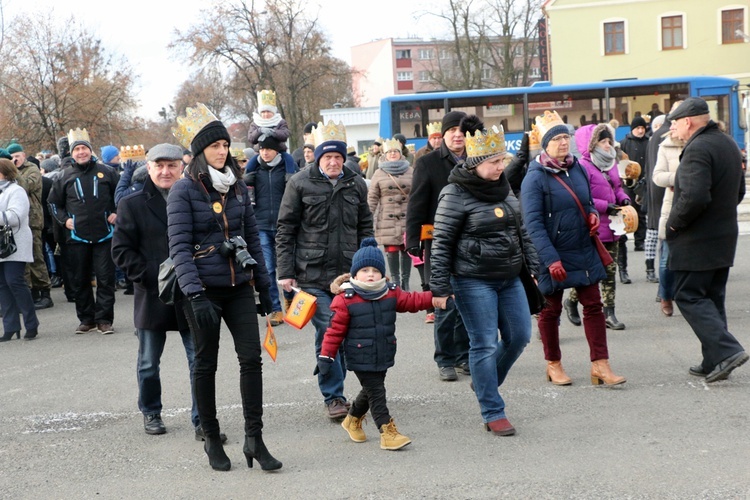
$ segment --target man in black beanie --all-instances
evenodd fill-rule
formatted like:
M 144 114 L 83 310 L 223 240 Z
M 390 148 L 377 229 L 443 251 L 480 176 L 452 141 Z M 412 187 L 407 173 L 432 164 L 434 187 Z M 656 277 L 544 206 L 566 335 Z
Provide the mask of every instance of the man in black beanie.
M 450 111 L 443 117 L 441 126 L 443 141 L 440 148 L 420 157 L 415 164 L 411 190 L 407 207 L 406 226 L 406 242 L 407 252 L 424 260 L 421 276 L 423 290 L 429 289 L 430 269 L 431 232 L 428 240 L 422 237 L 424 226 L 426 234 L 433 224 L 440 191 L 448 184 L 448 176 L 456 164 L 466 158 L 465 147 L 465 133 L 484 128 L 480 121 L 471 121 L 463 131 L 461 125 L 467 114 L 459 111 Z M 425 323 L 434 323 L 435 347 L 434 358 L 438 366 L 440 379 L 446 381 L 457 381 L 456 367 L 466 375 L 470 375 L 468 360 L 468 336 L 454 303 L 450 300 L 448 307 L 444 310 L 428 312 Z
M 294 160 L 300 170 L 307 164 L 304 157 L 304 144 L 312 144 L 312 130 L 317 124 L 310 122 L 305 125 L 303 132 L 303 140 L 302 145 L 295 150 L 292 154 Z

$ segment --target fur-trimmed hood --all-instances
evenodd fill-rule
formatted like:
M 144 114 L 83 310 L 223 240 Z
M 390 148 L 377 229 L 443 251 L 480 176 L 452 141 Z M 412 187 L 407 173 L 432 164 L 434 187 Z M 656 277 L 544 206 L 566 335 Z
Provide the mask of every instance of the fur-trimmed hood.
M 346 288 L 351 288 L 351 284 L 349 282 L 351 275 L 350 273 L 344 273 L 336 278 L 331 284 L 330 289 L 332 294 L 337 295 L 344 292 Z

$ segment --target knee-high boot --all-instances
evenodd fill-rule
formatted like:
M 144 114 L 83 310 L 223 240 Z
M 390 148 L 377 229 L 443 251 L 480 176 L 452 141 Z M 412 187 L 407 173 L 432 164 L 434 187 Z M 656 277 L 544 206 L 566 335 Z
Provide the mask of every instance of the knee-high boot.
M 400 281 L 402 290 L 406 291 L 410 291 L 410 279 L 411 269 L 412 265 L 411 258 L 404 250 L 400 254 L 400 274 L 401 278 Z
M 391 279 L 392 282 L 399 286 L 401 285 L 399 269 L 399 252 L 386 252 L 386 256 Z
M 622 284 L 629 284 L 633 282 L 629 277 L 627 268 L 628 264 L 627 259 L 627 247 L 623 238 L 619 242 L 618 254 L 617 263 L 619 271 L 620 280 Z

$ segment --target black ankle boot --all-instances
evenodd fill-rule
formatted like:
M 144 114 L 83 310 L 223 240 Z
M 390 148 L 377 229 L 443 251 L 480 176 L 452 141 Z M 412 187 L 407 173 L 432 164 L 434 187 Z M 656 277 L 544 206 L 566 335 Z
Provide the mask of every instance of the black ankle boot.
M 209 463 L 214 470 L 223 471 L 229 471 L 231 467 L 231 462 L 224 450 L 223 446 L 219 437 L 210 437 L 206 436 L 204 445 L 204 449 L 209 459 Z
M 45 290 L 39 290 L 39 298 L 34 303 L 35 309 L 38 310 L 43 309 L 50 308 L 54 306 L 54 304 L 51 298 L 49 289 Z
M 656 275 L 654 265 L 654 259 L 646 259 L 646 265 L 647 281 L 653 283 L 659 283 L 659 279 Z
M 396 284 L 397 286 L 401 286 L 399 268 L 399 252 L 386 252 L 386 257 L 390 274 L 391 282 Z
M 13 331 L 11 332 L 7 332 L 1 337 L 0 338 L 0 342 L 4 342 L 12 340 L 13 336 L 15 336 L 20 339 L 20 331 Z
M 606 327 L 615 330 L 624 330 L 625 326 L 623 323 L 619 322 L 615 315 L 615 307 L 606 307 L 606 305 L 603 309 L 604 311 Z
M 257 436 L 246 436 L 243 451 L 247 460 L 248 467 L 253 468 L 253 459 L 257 460 L 261 466 L 262 470 L 267 471 L 277 470 L 282 467 L 282 463 L 273 457 L 267 449 L 264 443 L 261 434 Z
M 574 302 L 567 298 L 566 298 L 563 305 L 568 319 L 573 325 L 578 326 L 582 324 L 580 316 L 578 310 L 578 302 Z

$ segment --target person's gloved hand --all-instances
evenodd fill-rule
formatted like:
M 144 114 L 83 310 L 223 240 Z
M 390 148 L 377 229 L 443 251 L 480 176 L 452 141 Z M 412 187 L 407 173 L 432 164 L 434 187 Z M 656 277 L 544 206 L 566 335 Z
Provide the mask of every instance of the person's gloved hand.
M 588 222 L 590 231 L 590 235 L 592 236 L 596 234 L 599 227 L 600 223 L 598 215 L 594 213 L 590 213 L 588 216 Z
M 613 216 L 618 214 L 620 210 L 620 207 L 613 203 L 609 203 L 607 207 L 606 214 L 610 216 Z
M 629 206 L 631 205 L 631 201 L 629 198 L 625 198 L 620 204 L 622 206 Z
M 420 247 L 418 246 L 412 246 L 414 247 L 407 248 L 406 251 L 408 254 L 414 257 L 421 258 L 422 256 L 422 251 Z
M 567 277 L 567 273 L 564 268 L 561 261 L 557 261 L 552 264 L 549 267 L 550 274 L 554 280 L 560 282 L 564 281 Z
M 220 320 L 214 305 L 207 297 L 204 292 L 199 292 L 188 297 L 188 302 L 198 327 L 202 330 L 210 330 L 216 328 L 219 324 Z
M 273 134 L 273 129 L 268 127 L 261 127 L 260 129 L 261 133 L 265 135 L 270 136 Z
M 273 303 L 271 297 L 269 288 L 265 287 L 257 290 L 259 297 L 259 304 L 256 306 L 258 314 L 262 316 L 270 315 L 273 311 Z
M 529 143 L 530 145 L 529 134 L 524 132 L 522 139 L 521 145 L 516 154 L 517 157 L 527 161 L 530 151 Z
M 316 375 L 319 373 L 325 377 L 330 371 L 331 366 L 333 363 L 334 359 L 327 356 L 319 355 L 317 361 L 317 365 L 312 375 Z

